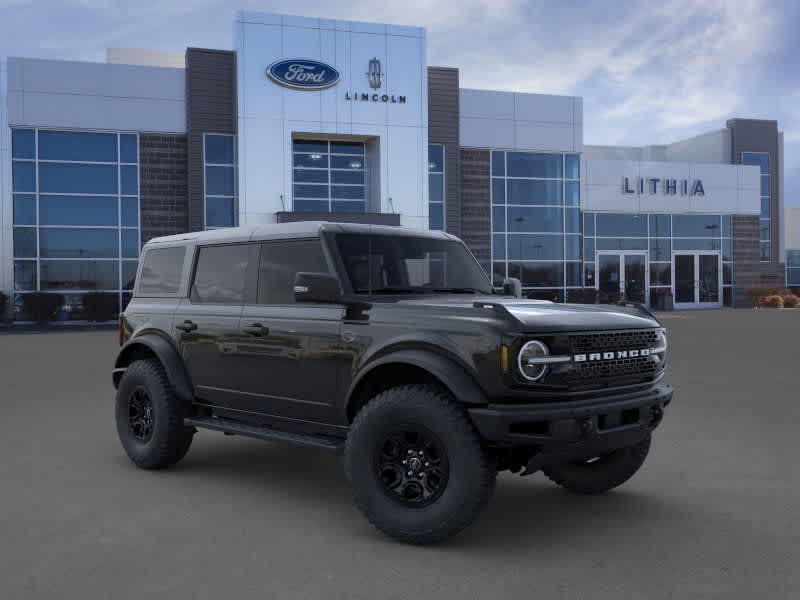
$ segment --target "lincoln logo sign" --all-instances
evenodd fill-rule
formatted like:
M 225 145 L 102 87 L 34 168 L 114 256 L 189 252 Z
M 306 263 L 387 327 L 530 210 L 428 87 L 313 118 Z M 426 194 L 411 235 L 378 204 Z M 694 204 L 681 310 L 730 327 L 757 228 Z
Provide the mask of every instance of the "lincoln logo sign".
M 268 77 L 277 83 L 286 87 L 303 90 L 317 90 L 329 88 L 337 84 L 340 78 L 339 72 L 331 66 L 318 61 L 303 59 L 287 59 L 277 61 L 271 64 L 267 70 Z
M 666 195 L 675 195 L 679 193 L 681 195 L 704 196 L 704 189 L 701 179 L 691 180 L 684 179 L 680 180 L 672 178 L 657 178 L 653 177 L 645 178 L 635 178 L 623 177 L 622 188 L 623 193 L 628 194 L 644 195 L 646 189 L 649 194 L 655 194 L 660 191 Z

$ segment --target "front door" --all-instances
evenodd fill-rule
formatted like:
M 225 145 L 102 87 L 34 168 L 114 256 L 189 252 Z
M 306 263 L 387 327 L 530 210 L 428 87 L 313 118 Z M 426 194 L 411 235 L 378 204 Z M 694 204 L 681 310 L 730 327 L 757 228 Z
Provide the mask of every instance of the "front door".
M 673 283 L 675 308 L 716 308 L 722 306 L 720 256 L 719 252 L 681 252 L 673 254 Z
M 648 285 L 647 274 L 647 255 L 643 252 L 629 252 L 598 252 L 596 269 L 597 275 L 596 283 L 601 303 L 615 303 L 621 301 L 626 301 L 647 304 L 647 289 Z

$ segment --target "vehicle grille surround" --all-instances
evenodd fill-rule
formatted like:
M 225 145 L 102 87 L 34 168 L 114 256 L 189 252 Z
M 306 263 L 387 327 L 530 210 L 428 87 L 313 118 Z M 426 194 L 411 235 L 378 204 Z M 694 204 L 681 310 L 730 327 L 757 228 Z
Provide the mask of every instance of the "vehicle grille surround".
M 571 384 L 597 381 L 606 383 L 610 380 L 634 378 L 652 379 L 661 371 L 663 363 L 652 356 L 607 359 L 582 362 L 573 362 L 565 374 L 565 381 Z M 651 349 L 660 345 L 657 329 L 647 329 L 612 332 L 585 333 L 568 336 L 572 354 L 582 354 L 601 353 L 622 350 L 632 350 Z

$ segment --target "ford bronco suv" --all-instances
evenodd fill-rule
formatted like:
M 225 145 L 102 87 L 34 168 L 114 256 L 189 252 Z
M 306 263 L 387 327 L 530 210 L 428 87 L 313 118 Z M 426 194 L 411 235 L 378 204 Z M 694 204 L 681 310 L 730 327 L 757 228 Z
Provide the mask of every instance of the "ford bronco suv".
M 132 298 L 120 319 L 120 350 L 112 373 L 116 394 L 116 427 L 123 447 L 134 464 L 147 469 L 165 468 L 184 458 L 198 429 L 303 445 L 341 454 L 356 505 L 378 529 L 404 542 L 429 543 L 449 537 L 473 522 L 492 494 L 499 469 L 526 475 L 539 471 L 564 488 L 579 493 L 600 493 L 626 482 L 642 465 L 673 390 L 662 383 L 667 347 L 665 331 L 651 314 L 639 306 L 563 305 L 499 294 L 464 243 L 452 235 L 379 226 L 309 222 L 234 228 L 158 238 L 145 244 Z

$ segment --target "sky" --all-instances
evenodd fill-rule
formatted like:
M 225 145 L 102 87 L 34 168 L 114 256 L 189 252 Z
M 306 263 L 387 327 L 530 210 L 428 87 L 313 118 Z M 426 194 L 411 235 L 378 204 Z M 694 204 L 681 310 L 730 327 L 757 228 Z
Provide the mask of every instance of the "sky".
M 670 0 L 624 1 L 418 0 L 381 1 L 297 0 L 227 1 L 213 0 L 78 0 L 59 2 L 44 0 L 0 0 L 0 55 L 103 61 L 106 47 L 131 47 L 182 52 L 187 46 L 231 49 L 234 12 L 240 9 L 423 26 L 428 30 L 428 65 L 459 67 L 461 87 L 583 96 L 584 102 L 584 140 L 585 144 L 622 145 L 664 144 L 724 126 L 730 117 L 776 119 L 785 136 L 785 203 L 800 205 L 800 38 L 796 26 L 800 19 L 800 2 L 789 0 Z

